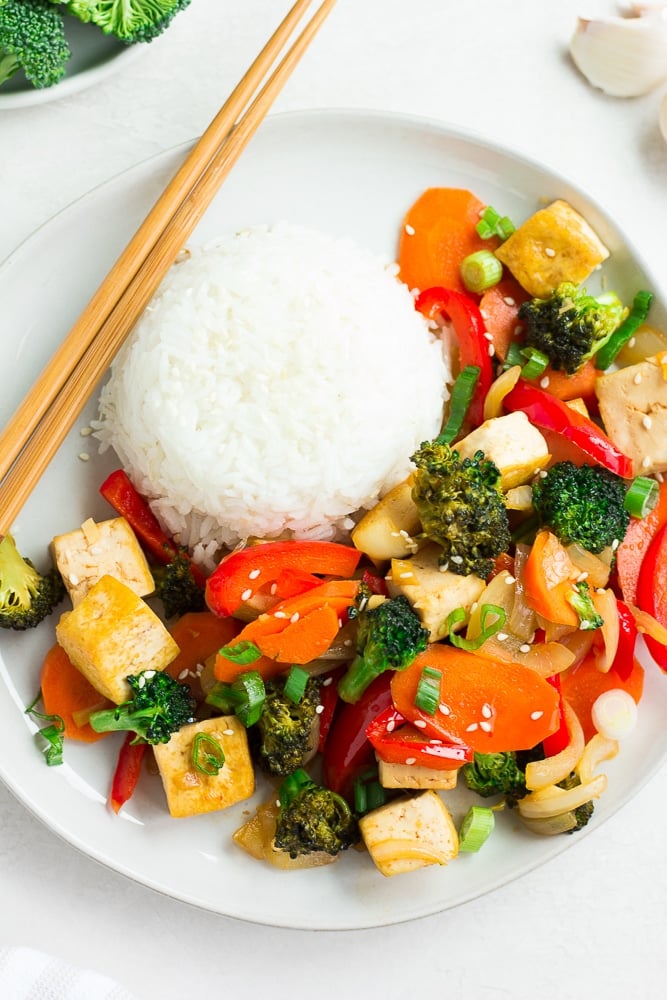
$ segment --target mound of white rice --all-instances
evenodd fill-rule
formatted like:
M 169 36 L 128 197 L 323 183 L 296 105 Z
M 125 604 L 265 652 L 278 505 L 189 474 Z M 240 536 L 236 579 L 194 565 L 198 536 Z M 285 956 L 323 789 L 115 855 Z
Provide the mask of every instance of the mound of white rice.
M 410 470 L 409 457 L 421 442 L 439 432 L 450 373 L 444 350 L 415 309 L 410 292 L 395 278 L 396 268 L 353 243 L 300 227 L 284 224 L 248 230 L 200 249 L 174 266 L 115 362 L 101 396 L 97 434 L 104 446 L 111 445 L 139 490 L 146 495 L 163 526 L 205 561 L 252 535 L 269 539 L 287 531 L 298 537 L 333 538 L 351 527 L 350 514 L 373 503 Z

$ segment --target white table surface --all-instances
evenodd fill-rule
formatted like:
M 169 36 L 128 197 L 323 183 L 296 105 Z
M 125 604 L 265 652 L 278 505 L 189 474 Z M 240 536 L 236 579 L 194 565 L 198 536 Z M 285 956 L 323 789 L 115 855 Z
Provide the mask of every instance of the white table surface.
M 159 895 L 99 866 L 56 838 L 0 786 L 0 945 L 28 944 L 114 977 L 141 1000 L 168 1000 L 207 995 L 255 996 L 265 988 L 276 999 L 314 994 L 322 1000 L 346 995 L 393 998 L 431 994 L 476 1000 L 549 998 L 664 997 L 667 991 L 664 928 L 666 892 L 667 769 L 663 768 L 624 809 L 548 865 L 485 897 L 438 916 L 372 931 L 315 933 L 266 928 L 208 914 Z M 587 86 L 566 57 L 567 43 L 579 14 L 618 12 L 615 3 L 596 0 L 341 0 L 275 108 L 360 107 L 414 113 L 465 126 L 552 165 L 597 198 L 642 250 L 666 293 L 667 149 L 656 126 L 662 90 L 638 99 L 613 100 Z M 123 72 L 93 89 L 43 106 L 0 112 L 0 260 L 45 220 L 82 193 L 142 159 L 200 133 L 288 7 L 288 0 L 192 0 L 192 6 Z

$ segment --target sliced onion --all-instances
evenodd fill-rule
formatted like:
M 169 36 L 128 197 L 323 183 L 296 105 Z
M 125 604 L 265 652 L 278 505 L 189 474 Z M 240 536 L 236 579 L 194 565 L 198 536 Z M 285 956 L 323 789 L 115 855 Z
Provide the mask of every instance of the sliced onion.
M 562 834 L 574 829 L 577 824 L 577 819 L 574 811 L 568 811 L 552 817 L 542 818 L 529 818 L 521 816 L 522 823 L 529 831 L 536 834 L 549 836 Z
M 667 645 L 667 629 L 658 622 L 653 616 L 633 605 L 629 605 L 630 610 L 635 620 L 639 632 L 647 634 L 658 642 L 663 645 Z
M 570 738 L 567 746 L 559 753 L 538 761 L 532 761 L 527 764 L 525 770 L 526 787 L 532 791 L 540 790 L 552 785 L 556 785 L 570 775 L 575 768 L 582 755 L 585 745 L 584 733 L 578 717 L 568 703 L 564 700 L 563 707 L 565 721 Z
M 530 551 L 530 546 L 519 543 L 515 547 L 514 568 L 515 583 L 514 598 L 511 613 L 508 619 L 508 630 L 525 641 L 532 639 L 537 626 L 537 619 L 534 610 L 527 605 L 525 598 L 525 567 Z
M 596 630 L 581 630 L 577 629 L 565 635 L 559 640 L 560 644 L 566 647 L 573 654 L 573 659 L 572 666 L 578 665 L 589 653 L 596 639 Z
M 595 644 L 594 658 L 597 668 L 605 674 L 609 671 L 614 661 L 618 647 L 620 632 L 619 616 L 616 597 L 612 590 L 608 589 L 601 592 L 597 591 L 590 591 L 595 610 L 603 617 L 603 624 L 600 630 L 602 644 Z
M 617 741 L 597 733 L 589 740 L 575 769 L 577 775 L 582 783 L 590 781 L 600 763 L 615 757 L 619 749 L 619 745 Z
M 503 400 L 516 385 L 521 374 L 521 365 L 515 365 L 500 374 L 492 384 L 485 399 L 483 413 L 484 421 L 503 415 Z
M 565 548 L 572 562 L 579 572 L 586 574 L 586 580 L 592 588 L 601 588 L 606 587 L 609 580 L 610 570 L 611 548 L 597 555 L 593 554 L 576 543 L 572 543 Z
M 555 785 L 539 791 L 532 792 L 518 801 L 518 808 L 521 816 L 530 819 L 549 818 L 578 808 L 594 798 L 599 798 L 607 788 L 607 778 L 603 773 L 568 790 Z

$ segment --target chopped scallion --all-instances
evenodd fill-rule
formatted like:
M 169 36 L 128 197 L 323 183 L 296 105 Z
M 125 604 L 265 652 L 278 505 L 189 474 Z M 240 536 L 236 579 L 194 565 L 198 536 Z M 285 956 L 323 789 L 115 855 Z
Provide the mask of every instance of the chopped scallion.
M 549 364 L 549 359 L 547 355 L 533 347 L 521 349 L 520 353 L 523 358 L 527 359 L 522 368 L 521 375 L 525 380 L 532 380 L 541 376 Z
M 598 370 L 605 370 L 612 365 L 621 349 L 626 345 L 642 324 L 646 321 L 653 298 L 653 294 L 648 291 L 639 291 L 634 297 L 632 306 L 628 315 L 610 337 L 595 354 L 595 365 Z
M 219 655 L 238 665 L 247 665 L 254 662 L 261 657 L 261 652 L 255 644 L 249 641 L 241 641 L 239 643 L 222 647 L 219 651 Z
M 379 782 L 377 768 L 374 768 L 359 775 L 354 784 L 354 810 L 360 816 L 385 804 L 386 800 L 386 791 Z
M 464 422 L 478 382 L 481 370 L 479 366 L 470 365 L 463 368 L 457 377 L 451 391 L 449 414 L 445 427 L 437 439 L 439 443 L 447 444 L 454 440 L 459 433 Z
M 482 249 L 467 256 L 461 262 L 460 269 L 462 281 L 467 290 L 478 294 L 498 284 L 503 275 L 503 266 L 499 259 L 490 250 Z
M 469 809 L 462 822 L 459 832 L 459 852 L 476 852 L 482 847 L 494 829 L 495 819 L 493 810 L 488 807 L 472 805 Z
M 503 369 L 506 369 L 514 367 L 518 365 L 523 367 L 525 363 L 525 357 L 522 352 L 522 346 L 514 340 L 508 347 L 503 365 Z
M 304 695 L 310 674 L 304 669 L 296 665 L 292 665 L 286 679 L 284 689 L 284 695 L 295 704 L 299 703 Z
M 500 606 L 489 604 L 483 604 L 480 610 L 480 620 L 481 630 L 479 635 L 473 639 L 467 639 L 453 632 L 455 626 L 465 621 L 467 616 L 464 608 L 457 608 L 449 614 L 445 624 L 445 631 L 452 645 L 465 650 L 473 652 L 479 649 L 484 642 L 501 630 L 505 623 L 507 616 L 505 610 Z M 487 626 L 487 618 L 491 615 L 495 616 L 495 620 Z
M 506 216 L 501 216 L 492 206 L 487 206 L 484 210 L 476 227 L 477 234 L 483 239 L 489 239 L 496 235 L 502 240 L 506 240 L 515 231 L 515 227 L 512 221 Z
M 627 512 L 632 516 L 640 519 L 646 517 L 655 507 L 659 498 L 659 486 L 657 481 L 648 477 L 638 476 L 632 482 L 625 495 L 624 506 Z
M 440 702 L 440 684 L 442 677 L 442 672 L 434 668 L 426 666 L 423 670 L 418 685 L 414 701 L 416 707 L 430 715 L 435 715 Z
M 206 703 L 216 708 L 224 714 L 234 712 L 244 726 L 248 727 L 256 723 L 259 719 L 265 702 L 266 694 L 263 680 L 258 671 L 249 671 L 239 675 L 232 683 L 220 682 L 213 687 L 206 698 Z
M 196 770 L 208 776 L 216 776 L 225 763 L 225 754 L 217 740 L 209 734 L 204 732 L 198 732 L 195 737 L 192 749 L 192 763 Z
M 65 728 L 65 723 L 61 716 L 53 714 L 45 714 L 36 710 L 35 706 L 40 700 L 42 696 L 41 689 L 31 704 L 26 708 L 25 713 L 50 724 L 40 729 L 36 735 L 42 738 L 47 743 L 43 750 L 47 766 L 57 766 L 63 763 L 64 740 L 63 736 Z

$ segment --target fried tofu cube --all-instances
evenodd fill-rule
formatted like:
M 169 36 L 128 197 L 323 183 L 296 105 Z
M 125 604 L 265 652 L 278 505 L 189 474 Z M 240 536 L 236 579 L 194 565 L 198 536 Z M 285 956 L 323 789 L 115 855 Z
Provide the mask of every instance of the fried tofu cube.
M 56 627 L 57 639 L 75 665 L 101 695 L 119 704 L 127 700 L 132 691 L 124 678 L 149 669 L 162 671 L 178 654 L 179 648 L 162 621 L 134 591 L 114 577 L 106 575 L 90 588 L 87 594 L 72 611 L 63 613 Z
M 153 750 L 163 784 L 170 814 L 174 817 L 179 818 L 225 809 L 252 796 L 255 788 L 254 771 L 250 755 L 246 729 L 234 715 L 211 718 L 184 726 L 172 736 L 168 743 L 156 745 Z M 203 773 L 193 765 L 193 750 L 196 737 L 200 734 L 217 743 L 224 755 L 224 762 L 217 774 Z
M 68 533 L 55 536 L 52 542 L 52 550 L 55 562 L 74 606 L 85 596 L 90 588 L 104 575 L 110 575 L 124 583 L 141 598 L 154 592 L 155 585 L 147 560 L 131 527 L 125 518 L 119 517 L 97 523 L 89 518 L 80 528 Z
M 515 487 L 528 483 L 538 471 L 546 467 L 550 458 L 547 442 L 539 430 L 530 423 L 525 413 L 519 411 L 487 420 L 454 446 L 462 459 L 471 458 L 479 450 L 498 467 L 501 474 L 501 488 L 504 492 Z
M 450 613 L 460 607 L 468 611 L 486 587 L 485 581 L 474 574 L 462 576 L 440 568 L 439 557 L 442 550 L 435 544 L 431 543 L 426 545 L 410 558 L 392 560 L 390 573 L 387 578 L 387 588 L 392 597 L 403 594 L 407 597 L 425 628 L 429 629 L 431 642 L 443 639 L 443 627 Z
M 457 856 L 459 847 L 458 834 L 450 813 L 437 792 L 430 790 L 415 796 L 397 799 L 367 814 L 360 819 L 359 826 L 363 841 L 372 859 L 381 873 L 388 877 L 436 864 L 445 865 Z
M 660 354 L 628 367 L 600 376 L 596 381 L 595 389 L 603 422 L 608 435 L 617 447 L 632 460 L 633 476 L 667 471 L 667 354 Z
M 547 298 L 561 282 L 567 281 L 580 285 L 609 255 L 609 251 L 583 217 L 564 200 L 556 200 L 530 217 L 495 251 L 496 255 L 532 297 Z
M 416 544 L 413 536 L 417 535 L 421 529 L 420 519 L 412 497 L 412 477 L 409 477 L 394 487 L 372 508 L 363 516 L 352 532 L 351 539 L 356 548 L 365 553 L 371 560 L 377 564 L 396 558 L 403 558 L 416 550 Z
M 394 763 L 389 763 L 378 759 L 378 767 L 379 783 L 386 788 L 396 788 L 410 790 L 451 790 L 457 786 L 458 768 L 448 770 L 430 768 L 425 766 Z

